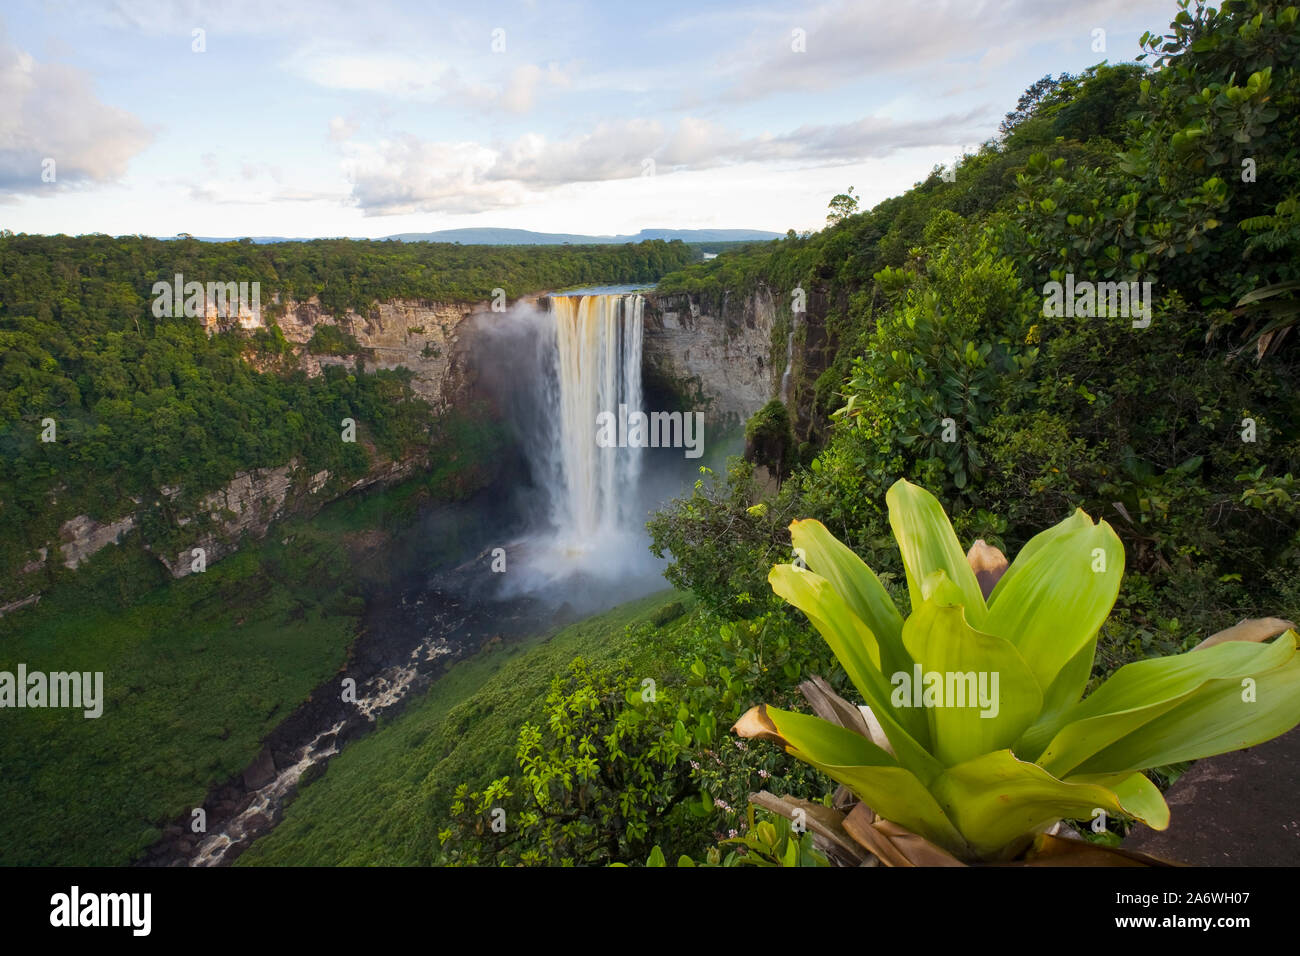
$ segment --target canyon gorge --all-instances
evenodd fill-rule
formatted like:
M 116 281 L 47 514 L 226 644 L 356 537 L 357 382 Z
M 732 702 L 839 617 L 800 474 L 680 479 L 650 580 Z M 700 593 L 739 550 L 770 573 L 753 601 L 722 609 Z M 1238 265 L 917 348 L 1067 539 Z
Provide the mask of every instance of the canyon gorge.
M 402 299 L 378 303 L 364 314 L 349 310 L 333 315 L 315 299 L 268 303 L 263 322 L 278 329 L 290 347 L 283 357 L 270 361 L 248 350 L 247 360 L 263 371 L 318 376 L 329 366 L 410 370 L 410 390 L 438 416 L 485 406 L 497 420 L 504 414 L 497 396 L 485 385 L 501 355 L 492 346 L 494 332 L 520 310 L 545 311 L 547 293 L 510 302 L 507 311 L 494 311 L 491 302 L 432 302 Z M 741 424 L 771 397 L 783 371 L 773 366 L 771 341 L 778 310 L 772 294 L 762 287 L 748 295 L 713 303 L 688 294 L 639 293 L 640 360 L 635 371 L 644 378 L 647 408 L 703 412 L 709 430 Z M 179 549 L 148 545 L 173 578 L 190 573 L 195 549 L 202 549 L 207 562 L 219 560 L 236 549 L 243 538 L 258 539 L 283 515 L 311 513 L 333 499 L 369 487 L 391 485 L 428 465 L 428 461 L 374 457 L 364 476 L 344 483 L 326 470 L 312 471 L 293 458 L 278 466 L 237 472 L 221 487 L 202 496 L 197 509 L 176 516 L 179 527 L 194 526 L 195 532 Z M 56 538 L 33 550 L 17 573 L 0 582 L 0 613 L 36 602 L 48 578 L 51 563 L 72 570 L 139 526 L 139 515 L 130 512 L 113 514 L 67 514 Z M 337 329 L 350 351 L 322 350 L 312 347 L 322 329 Z M 182 489 L 162 487 L 159 497 L 174 500 Z M 569 440 L 574 449 L 584 446 L 570 426 Z

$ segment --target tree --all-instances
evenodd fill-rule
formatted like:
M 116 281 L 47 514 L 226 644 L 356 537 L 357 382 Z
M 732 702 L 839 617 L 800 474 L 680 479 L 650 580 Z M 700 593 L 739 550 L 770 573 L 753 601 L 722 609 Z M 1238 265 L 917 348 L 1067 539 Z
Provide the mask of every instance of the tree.
M 1050 73 L 1031 84 L 1020 97 L 1014 111 L 1007 113 L 998 130 L 1005 138 L 1022 123 L 1034 115 L 1037 108 L 1055 92 L 1069 78 L 1069 74 L 1063 74 L 1055 80 Z
M 573 660 L 567 674 L 555 678 L 547 698 L 545 721 L 524 724 L 519 733 L 516 757 L 520 775 L 496 779 L 481 790 L 471 791 L 466 783 L 457 787 L 451 809 L 452 821 L 438 836 L 448 862 L 460 865 L 598 865 L 644 859 L 654 844 L 672 832 L 687 833 L 689 816 L 710 816 L 697 799 L 689 810 L 685 802 L 700 795 L 688 761 L 695 740 L 682 719 L 683 713 L 666 692 L 647 693 L 625 665 L 610 669 L 593 668 L 580 658 Z
M 834 225 L 857 213 L 860 198 L 854 194 L 854 189 L 851 185 L 847 192 L 839 194 L 833 197 L 828 206 L 830 212 L 827 217 L 827 225 Z

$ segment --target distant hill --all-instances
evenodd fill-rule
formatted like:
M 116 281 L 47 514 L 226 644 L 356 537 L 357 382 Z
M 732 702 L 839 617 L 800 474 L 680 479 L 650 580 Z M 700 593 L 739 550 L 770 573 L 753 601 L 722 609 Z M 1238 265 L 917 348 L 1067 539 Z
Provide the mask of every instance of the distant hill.
M 383 238 L 409 242 L 417 241 L 458 243 L 468 245 L 540 245 L 571 244 L 614 244 L 633 243 L 658 239 L 669 241 L 679 239 L 687 243 L 764 241 L 781 238 L 783 234 L 769 231 L 738 229 L 644 229 L 635 235 L 616 235 L 596 236 L 577 234 L 546 233 L 517 229 L 495 228 L 462 228 L 423 233 L 403 233 Z M 251 242 L 259 244 L 311 240 L 283 237 L 251 237 Z M 202 241 L 223 242 L 234 240 L 212 237 L 195 237 Z
M 156 237 L 161 239 L 182 238 L 193 238 L 203 242 L 231 242 L 238 241 L 242 238 L 248 238 L 253 244 L 270 244 L 286 242 L 303 242 L 312 240 L 299 237 L 269 237 L 265 236 L 251 237 L 217 237 L 189 236 L 184 233 L 174 237 L 168 236 Z M 342 237 L 328 237 L 332 238 L 344 238 Z
M 670 241 L 677 239 L 690 243 L 699 242 L 758 241 L 781 238 L 782 234 L 758 230 L 730 229 L 644 229 L 635 235 L 614 235 L 596 236 L 577 234 L 546 233 L 515 229 L 485 228 L 465 228 L 422 233 L 405 233 L 387 237 L 404 241 L 455 242 L 463 244 L 505 245 L 524 244 L 544 245 L 557 244 L 609 244 L 632 243 L 658 239 Z

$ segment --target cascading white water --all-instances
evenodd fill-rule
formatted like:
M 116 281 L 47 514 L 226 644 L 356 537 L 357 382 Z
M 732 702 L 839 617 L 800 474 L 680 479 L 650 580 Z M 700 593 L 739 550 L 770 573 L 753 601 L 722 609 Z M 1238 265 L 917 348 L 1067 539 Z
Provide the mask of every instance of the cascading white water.
M 790 403 L 790 392 L 793 376 L 794 343 L 795 335 L 801 323 L 802 312 L 794 312 L 791 327 L 787 337 L 787 360 L 780 384 L 780 400 L 788 407 Z
M 630 447 L 600 447 L 597 442 L 597 416 L 606 411 L 618 419 L 621 404 L 631 411 L 642 409 L 641 373 L 644 299 L 637 294 L 601 294 L 595 295 L 552 296 L 555 441 L 552 475 L 558 486 L 551 490 L 556 522 L 573 546 L 586 547 L 599 537 L 627 529 L 635 516 L 641 450 Z
M 511 562 L 500 580 L 501 594 L 559 593 L 564 581 L 598 582 L 622 595 L 642 594 L 659 582 L 663 561 L 650 555 L 645 524 L 652 508 L 680 486 L 662 493 L 671 466 L 645 446 L 644 425 L 632 434 L 631 415 L 645 415 L 642 374 L 644 297 L 628 290 L 614 289 L 545 297 L 538 303 L 522 302 L 487 327 L 495 357 L 481 369 L 491 393 L 500 397 L 528 461 L 531 482 L 517 490 L 515 503 L 532 526 L 506 549 Z

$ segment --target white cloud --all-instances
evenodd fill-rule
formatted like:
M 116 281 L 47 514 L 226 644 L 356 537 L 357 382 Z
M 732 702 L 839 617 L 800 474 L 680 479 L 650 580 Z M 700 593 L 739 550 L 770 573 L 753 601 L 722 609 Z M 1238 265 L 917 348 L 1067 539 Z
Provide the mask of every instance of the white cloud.
M 331 89 L 368 92 L 407 97 L 427 96 L 439 91 L 439 80 L 448 70 L 447 64 L 429 59 L 403 56 L 390 53 L 352 53 L 337 48 L 312 45 L 298 50 L 285 61 L 284 66 L 288 71 L 320 86 Z
M 514 205 L 536 197 L 539 192 L 580 183 L 602 182 L 640 177 L 649 158 L 658 174 L 684 169 L 697 170 L 761 161 L 816 165 L 832 165 L 883 157 L 905 148 L 952 145 L 972 137 L 979 121 L 990 119 L 980 112 L 907 122 L 871 116 L 851 123 L 802 126 L 785 134 L 746 137 L 708 120 L 686 117 L 670 132 L 657 120 L 635 119 L 599 124 L 589 133 L 555 141 L 533 133 L 494 148 L 470 143 L 432 143 L 407 135 L 372 146 L 350 144 L 349 175 L 353 182 L 353 200 L 370 216 L 427 212 L 468 213 Z
M 1092 29 L 1148 17 L 1152 26 L 1163 26 L 1169 18 L 1167 0 L 1076 0 L 1067 4 L 1037 0 L 1004 0 L 998 3 L 949 0 L 923 5 L 897 3 L 881 4 L 839 0 L 802 13 L 792 13 L 785 27 L 767 23 L 724 57 L 733 79 L 723 96 L 731 100 L 749 100 L 780 93 L 830 89 L 867 77 L 918 70 L 931 71 L 939 64 L 989 48 L 987 66 L 1008 62 L 1034 44 L 1076 36 L 1089 42 Z M 796 28 L 806 32 L 805 52 L 794 52 L 791 33 Z
M 359 129 L 359 122 L 351 117 L 345 118 L 341 116 L 331 117 L 328 130 L 328 139 L 333 142 L 344 142 L 352 138 Z
M 60 64 L 39 63 L 33 57 L 0 39 L 0 192 L 49 195 L 65 187 L 109 182 L 123 175 L 131 158 L 146 146 L 153 136 L 134 115 L 104 103 L 96 96 L 88 76 L 80 70 Z M 43 161 L 53 159 L 56 182 L 42 182 Z
M 439 211 L 451 213 L 467 213 L 520 204 L 526 197 L 520 184 L 490 181 L 485 175 L 497 158 L 494 152 L 475 143 L 429 143 L 406 134 L 371 145 L 349 144 L 344 167 L 352 186 L 352 202 L 361 207 L 366 215 L 395 215 L 418 212 Z
M 868 117 L 852 122 L 840 124 L 806 125 L 780 136 L 755 142 L 745 151 L 750 159 L 774 159 L 848 161 L 885 157 L 901 149 L 949 145 L 980 138 L 980 131 L 996 118 L 990 111 L 979 109 L 956 115 L 948 115 L 906 122 L 898 122 L 878 117 Z
M 660 122 L 640 118 L 616 122 L 598 124 L 592 132 L 566 140 L 550 141 L 539 135 L 527 135 L 502 148 L 486 174 L 493 180 L 516 180 L 540 187 L 555 186 L 577 181 L 595 181 L 626 178 L 640 175 L 644 159 L 651 156 L 664 142 L 665 132 Z
M 571 86 L 577 64 L 521 64 L 494 80 L 469 79 L 464 76 L 459 68 L 444 61 L 395 53 L 353 53 L 334 44 L 312 44 L 297 50 L 284 61 L 283 66 L 288 72 L 327 89 L 380 94 L 390 97 L 475 110 L 494 109 L 516 114 L 527 113 L 533 109 L 539 93 L 548 89 L 562 89 Z

